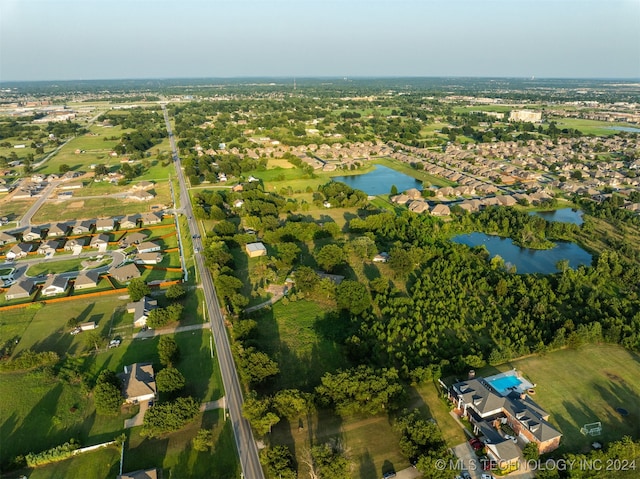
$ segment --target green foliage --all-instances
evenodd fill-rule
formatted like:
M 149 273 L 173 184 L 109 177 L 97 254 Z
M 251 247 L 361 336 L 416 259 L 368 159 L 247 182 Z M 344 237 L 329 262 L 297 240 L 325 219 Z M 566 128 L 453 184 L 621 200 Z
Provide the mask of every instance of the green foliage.
M 396 402 L 403 392 L 403 387 L 399 382 L 398 373 L 394 368 L 378 370 L 364 366 L 338 372 L 334 374 L 328 373 L 321 378 L 321 385 L 316 388 L 318 395 L 323 399 L 334 404 L 337 412 L 342 415 L 361 413 L 375 415 L 394 407 Z
M 144 417 L 141 435 L 147 437 L 156 437 L 162 434 L 180 429 L 194 418 L 198 414 L 200 406 L 192 397 L 181 397 L 172 402 L 158 404 L 153 407 L 148 409 Z
M 365 206 L 367 203 L 367 194 L 359 190 L 355 190 L 342 182 L 332 181 L 318 187 L 318 191 L 322 195 L 322 199 L 330 202 L 333 207 L 356 207 Z
M 349 462 L 342 452 L 341 448 L 328 443 L 315 446 L 311 449 L 311 454 L 315 471 L 320 479 L 349 479 Z
M 176 361 L 178 354 L 178 347 L 176 342 L 174 338 L 166 335 L 162 335 L 159 340 L 157 348 L 158 353 L 161 364 L 165 366 L 169 366 Z
M 44 351 L 39 353 L 29 349 L 22 352 L 16 357 L 12 359 L 0 361 L 0 371 L 11 371 L 11 372 L 32 370 L 36 368 L 43 367 L 52 366 L 58 362 L 59 358 L 58 354 L 52 351 Z
M 27 467 L 35 467 L 50 463 L 64 460 L 72 456 L 74 451 L 80 447 L 79 443 L 74 439 L 71 440 L 63 444 L 39 453 L 29 453 L 25 455 L 25 459 Z
M 295 479 L 297 476 L 295 469 L 293 457 L 290 451 L 286 446 L 280 445 L 270 447 L 260 450 L 260 462 L 267 470 L 270 477 L 281 479 Z
M 186 382 L 184 377 L 177 368 L 168 367 L 161 370 L 157 373 L 155 378 L 158 392 L 170 392 L 177 391 L 184 388 Z
M 200 452 L 204 452 L 210 450 L 214 445 L 214 440 L 212 431 L 207 429 L 200 429 L 192 441 L 193 449 Z
M 154 329 L 179 320 L 182 314 L 184 308 L 182 304 L 174 303 L 164 308 L 157 308 L 149 312 L 147 323 L 149 327 Z
M 113 371 L 105 370 L 99 375 L 94 392 L 94 400 L 97 413 L 103 415 L 115 415 L 120 412 L 120 408 L 123 402 L 123 397 L 121 391 L 120 382 Z
M 167 299 L 173 301 L 178 300 L 184 297 L 187 292 L 184 286 L 180 284 L 174 284 L 169 287 L 166 291 L 165 295 Z
M 247 381 L 254 384 L 263 382 L 264 380 L 279 373 L 279 369 L 277 363 L 270 358 L 266 353 L 260 351 L 256 351 L 255 348 L 250 347 L 241 352 L 240 363 L 241 373 Z
M 401 434 L 400 447 L 403 454 L 409 458 L 416 458 L 420 456 L 428 455 L 437 459 L 443 456 L 446 452 L 446 444 L 438 427 L 434 421 L 422 418 L 420 413 L 417 409 L 410 412 L 405 410 L 396 421 L 393 428 Z
M 254 396 L 250 396 L 245 399 L 243 406 L 243 416 L 247 419 L 258 436 L 262 437 L 271 431 L 271 427 L 279 422 L 280 418 L 271 409 L 271 401 L 268 399 L 259 399 Z
M 533 442 L 528 442 L 523 448 L 522 453 L 523 451 L 523 456 L 526 460 L 530 461 L 534 461 L 538 459 L 539 457 L 538 446 L 537 444 Z
M 339 265 L 344 262 L 345 258 L 344 252 L 342 248 L 335 244 L 330 244 L 322 247 L 314 256 L 317 263 L 323 270 L 329 272 L 336 268 Z
M 149 286 L 140 278 L 133 278 L 127 287 L 130 299 L 135 302 L 140 300 L 145 296 L 150 294 L 151 290 Z
M 307 294 L 313 290 L 320 280 L 318 274 L 311 268 L 307 266 L 301 266 L 295 270 L 295 279 L 296 289 Z
M 336 290 L 336 296 L 338 307 L 346 309 L 356 316 L 364 312 L 371 304 L 371 297 L 367 288 L 365 285 L 356 281 L 348 280 L 343 280 Z
M 280 416 L 285 417 L 290 420 L 295 419 L 307 413 L 313 407 L 313 397 L 310 393 L 305 393 L 295 389 L 287 389 L 278 391 L 273 398 L 273 405 Z

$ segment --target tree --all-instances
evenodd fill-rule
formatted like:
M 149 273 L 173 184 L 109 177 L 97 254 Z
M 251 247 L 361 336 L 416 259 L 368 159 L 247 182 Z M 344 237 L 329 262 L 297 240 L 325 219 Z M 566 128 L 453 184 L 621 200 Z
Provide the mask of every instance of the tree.
M 424 455 L 433 455 L 444 454 L 446 450 L 446 444 L 438 427 L 434 421 L 422 418 L 420 412 L 416 409 L 410 413 L 405 410 L 394 425 L 394 429 L 401 434 L 400 447 L 403 454 L 409 458 L 414 458 Z
M 265 352 L 257 351 L 253 348 L 247 348 L 241 358 L 240 363 L 241 369 L 243 374 L 250 383 L 261 383 L 267 378 L 275 375 L 279 373 L 279 369 L 277 363 L 270 358 Z
M 273 404 L 275 408 L 280 415 L 290 420 L 297 418 L 309 411 L 313 403 L 313 397 L 311 394 L 302 392 L 296 389 L 278 390 L 273 399 Z
M 160 337 L 157 348 L 158 353 L 161 364 L 165 366 L 169 366 L 177 359 L 178 353 L 178 347 L 176 342 L 174 338 L 166 335 Z
M 171 392 L 179 390 L 184 387 L 186 382 L 184 377 L 179 370 L 173 367 L 168 367 L 159 371 L 156 375 L 156 380 L 157 390 L 161 392 Z
M 178 303 L 174 303 L 164 308 L 158 308 L 150 311 L 148 315 L 147 324 L 150 328 L 156 328 L 161 327 L 169 323 L 178 321 L 180 318 L 184 309 L 183 305 Z
M 99 164 L 94 168 L 94 172 L 96 176 L 104 176 L 108 175 L 109 171 L 108 167 L 107 166 L 103 164 Z
M 89 347 L 93 347 L 97 352 L 103 343 L 104 343 L 104 339 L 101 335 L 97 330 L 93 330 L 88 332 L 84 334 L 84 341 Z
M 281 479 L 295 479 L 297 475 L 294 468 L 293 458 L 291 452 L 286 446 L 280 445 L 270 447 L 260 450 L 260 461 L 263 466 L 265 466 L 270 477 Z
M 200 404 L 191 397 L 181 397 L 172 402 L 158 404 L 153 407 L 148 409 L 144 417 L 142 429 L 140 433 L 143 437 L 156 437 L 164 433 L 174 431 L 180 429 L 194 418 L 198 413 L 200 409 Z
M 250 423 L 257 435 L 262 437 L 271 431 L 271 427 L 279 422 L 280 418 L 270 410 L 270 403 L 269 399 L 257 399 L 254 394 L 246 399 L 243 405 L 243 415 Z
M 363 284 L 356 281 L 348 280 L 344 280 L 338 286 L 336 292 L 337 303 L 339 308 L 346 309 L 355 315 L 363 313 L 371 304 L 371 298 L 367 287 Z
M 295 270 L 295 283 L 296 287 L 299 291 L 307 293 L 312 291 L 318 283 L 320 279 L 317 273 L 311 268 L 307 266 L 301 266 Z
M 372 367 L 361 366 L 333 374 L 327 373 L 321 379 L 322 384 L 315 389 L 321 398 L 334 404 L 337 412 L 342 415 L 347 415 L 357 413 L 363 413 L 374 415 L 390 408 L 402 393 L 403 389 L 399 382 L 398 373 L 394 368 L 375 371 Z
M 291 267 L 297 260 L 299 256 L 301 251 L 299 247 L 295 243 L 289 242 L 282 242 L 277 245 L 277 249 L 278 257 L 284 267 Z
M 414 268 L 414 264 L 412 256 L 406 249 L 400 248 L 393 248 L 390 252 L 388 263 L 390 267 L 398 278 L 406 278 Z
M 398 189 L 396 185 L 394 183 L 391 187 L 390 191 L 390 195 L 393 196 L 397 195 L 398 193 Z
M 214 444 L 213 434 L 211 430 L 204 429 L 200 429 L 192 441 L 193 449 L 200 452 L 204 452 L 210 449 Z
M 141 300 L 144 296 L 149 295 L 151 291 L 150 287 L 146 284 L 144 280 L 140 278 L 133 278 L 127 287 L 129 295 L 131 300 L 135 302 Z
M 117 415 L 123 402 L 123 397 L 120 388 L 120 382 L 113 371 L 105 370 L 99 375 L 94 392 L 94 400 L 97 413 L 103 415 Z
M 70 171 L 70 166 L 67 164 L 61 164 L 59 167 L 59 173 L 63 174 L 69 171 Z
M 336 267 L 344 261 L 344 252 L 342 248 L 335 244 L 329 244 L 322 247 L 315 255 L 316 263 L 325 271 L 330 272 Z
M 524 446 L 523 451 L 523 456 L 526 460 L 530 461 L 534 461 L 538 459 L 539 458 L 539 454 L 538 445 L 534 442 L 529 442 Z
M 180 284 L 172 285 L 166 290 L 165 297 L 170 300 L 174 301 L 180 299 L 185 296 L 187 292 L 185 288 Z
M 319 479 L 350 479 L 348 464 L 347 458 L 343 454 L 342 448 L 338 446 L 337 447 L 329 443 L 315 446 L 311 449 L 311 453 L 315 470 Z

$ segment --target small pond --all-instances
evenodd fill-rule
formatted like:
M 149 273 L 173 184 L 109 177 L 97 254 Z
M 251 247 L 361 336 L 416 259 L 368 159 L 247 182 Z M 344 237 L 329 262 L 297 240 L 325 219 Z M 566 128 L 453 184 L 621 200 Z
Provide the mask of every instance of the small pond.
M 562 208 L 562 209 L 547 211 L 538 211 L 529 213 L 532 215 L 540 216 L 549 222 L 553 221 L 558 222 L 572 223 L 578 225 L 584 224 L 583 216 L 583 212 L 580 210 L 569 208 Z
M 466 245 L 472 247 L 484 245 L 492 258 L 498 255 L 504 259 L 505 263 L 515 265 L 517 273 L 527 274 L 534 273 L 550 274 L 558 272 L 556 265 L 560 260 L 568 260 L 570 267 L 574 269 L 582 265 L 589 266 L 592 262 L 592 255 L 577 245 L 570 242 L 558 242 L 554 248 L 547 250 L 539 250 L 524 248 L 514 245 L 512 239 L 476 232 L 475 233 L 459 235 L 452 238 L 453 242 Z
M 374 170 L 365 174 L 361 174 L 348 176 L 341 176 L 333 177 L 332 180 L 342 182 L 355 189 L 361 190 L 371 196 L 390 194 L 392 184 L 396 186 L 399 193 L 411 188 L 415 188 L 419 190 L 423 189 L 422 183 L 414 178 L 384 166 L 376 165 Z
M 611 127 L 606 127 L 606 129 L 613 130 L 628 132 L 633 133 L 640 133 L 640 128 L 631 127 L 619 126 L 609 126 Z

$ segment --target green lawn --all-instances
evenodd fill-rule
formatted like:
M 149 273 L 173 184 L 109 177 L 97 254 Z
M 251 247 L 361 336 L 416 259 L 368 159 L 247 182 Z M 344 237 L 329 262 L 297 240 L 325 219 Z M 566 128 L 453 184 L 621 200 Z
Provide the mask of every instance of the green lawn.
M 334 372 L 338 369 L 349 367 L 341 346 L 328 338 L 333 328 L 339 329 L 339 325 L 325 318 L 326 309 L 314 302 L 308 301 L 295 301 L 286 305 L 281 302 L 276 303 L 271 309 L 260 310 L 252 315 L 258 323 L 257 338 L 259 349 L 266 351 L 280 366 L 280 374 L 269 382 L 269 388 L 274 391 L 282 389 L 293 388 L 309 391 L 319 384 L 321 376 L 327 372 Z
M 425 187 L 430 185 L 434 185 L 442 187 L 455 185 L 456 183 L 441 177 L 431 175 L 421 170 L 416 170 L 405 164 L 392 159 L 384 158 L 373 160 L 374 163 L 391 168 L 402 173 L 417 179 L 425 183 Z
M 576 349 L 566 349 L 543 356 L 534 356 L 508 363 L 499 367 L 503 371 L 516 367 L 531 383 L 536 384 L 534 400 L 550 413 L 550 421 L 557 426 L 563 434 L 560 451 L 587 451 L 595 438 L 581 435 L 580 429 L 585 423 L 602 422 L 604 432 L 596 440 L 606 443 L 628 434 L 635 439 L 640 438 L 640 356 L 615 345 L 591 345 Z M 615 411 L 618 406 L 628 410 L 629 416 L 623 417 Z
M 632 125 L 625 123 L 621 123 L 602 121 L 584 119 L 559 117 L 551 119 L 556 122 L 558 128 L 571 128 L 580 130 L 585 135 L 609 136 L 618 133 L 618 130 L 612 129 L 617 126 L 628 127 L 637 127 L 637 125 Z
M 41 274 L 54 274 L 83 270 L 81 263 L 87 259 L 83 258 L 76 258 L 74 259 L 65 259 L 57 261 L 53 260 L 47 260 L 37 264 L 32 265 L 28 268 L 27 273 L 30 276 L 37 276 Z
M 427 417 L 431 417 L 435 419 L 449 448 L 453 447 L 461 443 L 466 441 L 467 438 L 464 432 L 450 414 L 451 407 L 448 400 L 439 394 L 437 387 L 432 381 L 427 383 L 422 384 L 411 390 L 409 395 L 411 403 L 411 408 L 417 407 L 425 412 Z
M 224 420 L 223 411 L 217 410 L 206 412 L 197 416 L 194 421 L 179 431 L 159 438 L 149 439 L 139 436 L 140 428 L 133 428 L 130 433 L 124 457 L 124 472 L 150 468 L 158 468 L 163 469 L 163 478 L 201 478 L 234 479 L 239 478 L 241 472 L 232 429 L 230 422 Z M 212 430 L 216 445 L 208 452 L 198 452 L 192 449 L 191 440 L 201 428 Z
M 35 200 L 14 200 L 8 201 L 0 194 L 0 217 L 5 216 L 9 219 L 10 223 L 4 229 L 16 228 L 15 222 L 19 220 L 35 202 Z
M 67 460 L 42 466 L 25 471 L 19 471 L 24 473 L 31 479 L 48 479 L 71 478 L 80 477 L 84 479 L 111 479 L 119 474 L 120 449 L 114 446 L 112 446 L 85 453 L 79 454 Z

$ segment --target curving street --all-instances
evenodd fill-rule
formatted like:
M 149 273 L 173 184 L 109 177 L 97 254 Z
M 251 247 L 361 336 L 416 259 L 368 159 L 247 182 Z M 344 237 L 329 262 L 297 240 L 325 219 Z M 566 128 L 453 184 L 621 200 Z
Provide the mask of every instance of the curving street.
M 240 383 L 235 366 L 228 337 L 224 324 L 224 319 L 217 298 L 211 274 L 205 265 L 202 253 L 203 246 L 201 237 L 193 238 L 196 266 L 199 271 L 204 294 L 221 371 L 229 417 L 232 423 L 233 429 L 242 470 L 243 478 L 250 479 L 265 479 L 259 460 L 257 447 L 249 423 L 242 415 L 243 396 Z M 180 205 L 187 218 L 188 227 L 192 236 L 199 232 L 197 223 L 193 215 L 192 207 L 188 193 L 185 180 L 165 104 L 162 107 L 180 187 Z

